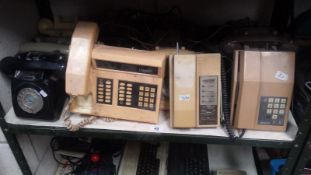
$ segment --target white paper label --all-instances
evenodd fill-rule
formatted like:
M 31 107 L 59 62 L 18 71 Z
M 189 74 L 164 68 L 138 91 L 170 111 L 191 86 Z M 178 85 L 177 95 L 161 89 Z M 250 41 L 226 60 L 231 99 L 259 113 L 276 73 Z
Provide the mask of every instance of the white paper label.
M 185 94 L 183 95 L 179 95 L 179 100 L 182 101 L 189 101 L 190 99 L 190 95 L 189 94 Z
M 47 97 L 49 95 L 43 90 L 42 89 L 39 93 L 44 97 Z
M 283 81 L 287 81 L 288 79 L 288 74 L 285 73 L 281 71 L 277 71 L 275 75 L 275 78 Z

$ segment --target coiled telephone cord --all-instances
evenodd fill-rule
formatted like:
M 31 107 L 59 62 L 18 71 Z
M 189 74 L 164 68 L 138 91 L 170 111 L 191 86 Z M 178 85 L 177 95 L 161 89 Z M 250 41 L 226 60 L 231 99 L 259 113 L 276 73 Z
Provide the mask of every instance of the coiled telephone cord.
M 70 118 L 71 116 L 71 112 L 70 114 L 69 108 L 71 104 L 75 97 L 76 96 L 71 96 L 69 100 L 68 105 L 66 105 L 64 109 L 65 113 L 64 114 L 64 124 L 69 131 L 74 132 L 78 131 L 81 128 L 85 127 L 85 126 L 93 123 L 99 118 L 95 116 L 91 116 L 89 117 L 84 119 L 78 123 L 77 124 L 73 124 Z M 106 122 L 112 122 L 116 120 L 109 118 L 108 118 L 100 118 Z

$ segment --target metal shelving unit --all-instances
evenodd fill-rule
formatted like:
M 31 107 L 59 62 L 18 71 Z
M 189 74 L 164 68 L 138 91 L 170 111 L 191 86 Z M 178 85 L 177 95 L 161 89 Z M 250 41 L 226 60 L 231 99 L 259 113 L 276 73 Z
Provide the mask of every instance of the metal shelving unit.
M 31 172 L 17 140 L 15 134 L 21 133 L 25 134 L 42 135 L 65 136 L 91 137 L 115 139 L 134 140 L 159 141 L 185 142 L 198 143 L 215 144 L 244 145 L 256 147 L 283 148 L 288 148 L 290 151 L 283 173 L 285 175 L 291 175 L 295 172 L 297 174 L 305 162 L 305 157 L 310 155 L 310 141 L 306 140 L 311 138 L 310 134 L 311 118 L 310 120 L 311 110 L 308 110 L 304 120 L 298 129 L 297 135 L 293 141 L 272 140 L 264 139 L 257 139 L 243 138 L 232 142 L 228 137 L 217 136 L 201 135 L 182 134 L 142 132 L 136 131 L 127 131 L 91 128 L 83 128 L 76 132 L 70 132 L 64 127 L 47 126 L 14 124 L 8 123 L 5 118 L 4 112 L 2 111 L 0 119 L 0 124 L 5 136 L 6 137 L 11 148 L 22 171 L 26 175 L 30 175 Z

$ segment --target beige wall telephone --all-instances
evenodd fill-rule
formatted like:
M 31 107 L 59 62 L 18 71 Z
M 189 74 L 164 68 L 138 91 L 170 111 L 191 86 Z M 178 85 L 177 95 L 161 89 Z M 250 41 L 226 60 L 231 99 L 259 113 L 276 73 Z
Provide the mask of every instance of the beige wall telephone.
M 75 97 L 70 107 L 70 112 L 99 116 L 151 123 L 158 123 L 160 99 L 164 73 L 166 54 L 153 51 L 146 51 L 95 44 L 99 32 L 96 24 L 89 22 L 79 22 L 76 27 L 73 34 L 70 49 L 66 74 L 66 92 Z
M 220 69 L 220 54 L 183 54 L 171 56 L 170 60 L 170 106 L 171 126 L 179 128 L 204 127 L 215 127 L 219 125 L 220 115 L 220 94 L 221 90 Z
M 246 129 L 281 131 L 285 130 L 287 125 L 289 110 L 291 102 L 294 80 L 295 56 L 295 52 L 265 51 L 236 51 L 233 66 L 233 81 L 231 103 L 231 116 L 235 128 Z

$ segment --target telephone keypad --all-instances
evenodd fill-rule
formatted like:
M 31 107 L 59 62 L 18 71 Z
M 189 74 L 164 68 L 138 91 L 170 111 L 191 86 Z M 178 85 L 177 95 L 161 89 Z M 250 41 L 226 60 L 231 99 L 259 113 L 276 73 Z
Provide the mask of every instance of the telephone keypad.
M 97 95 L 96 101 L 97 103 L 106 104 L 112 104 L 112 100 L 111 102 L 112 96 L 112 87 L 113 83 L 112 79 L 98 78 L 97 79 L 97 87 L 96 91 Z
M 260 107 L 260 108 L 258 120 L 258 124 L 267 125 L 277 125 L 281 126 L 284 125 L 285 111 L 285 110 L 287 103 L 287 97 L 269 97 L 263 96 L 262 98 L 261 96 Z
M 218 80 L 217 76 L 213 76 L 208 75 L 204 76 L 200 76 L 199 79 L 199 125 L 204 125 L 217 124 L 218 106 Z
M 119 80 L 119 92 L 118 105 L 121 106 L 132 107 L 146 110 L 150 110 L 155 111 L 155 106 L 157 89 L 157 85 L 133 82 Z M 122 96 L 126 95 L 126 98 L 120 100 L 120 97 L 124 97 Z

